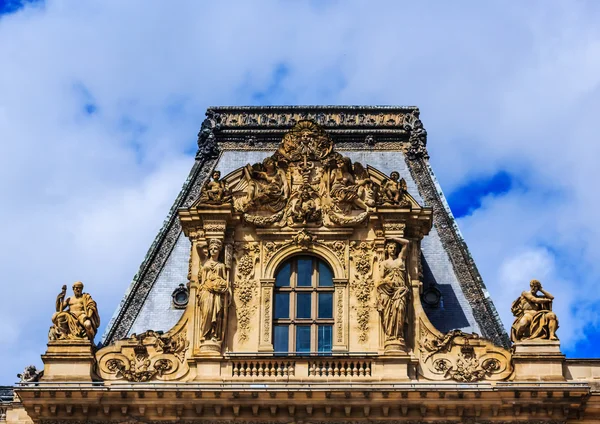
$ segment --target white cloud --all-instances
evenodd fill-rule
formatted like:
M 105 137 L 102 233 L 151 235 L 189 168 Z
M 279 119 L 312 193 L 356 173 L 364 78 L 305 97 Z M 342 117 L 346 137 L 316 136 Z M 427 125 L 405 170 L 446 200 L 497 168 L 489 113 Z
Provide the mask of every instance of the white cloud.
M 502 2 L 473 2 L 461 7 L 455 3 L 335 2 L 319 5 L 291 2 L 184 2 L 178 4 L 136 1 L 70 2 L 56 0 L 0 18 L 0 144 L 0 179 L 3 294 L 0 322 L 22 322 L 17 340 L 0 345 L 3 366 L 0 381 L 8 384 L 27 362 L 39 362 L 56 293 L 62 284 L 81 278 L 99 301 L 104 322 L 109 319 L 181 185 L 193 159 L 183 154 L 194 146 L 196 134 L 208 104 L 252 104 L 252 94 L 269 89 L 275 68 L 283 63 L 290 71 L 270 98 L 273 102 L 307 104 L 414 104 L 420 106 L 429 135 L 432 164 L 446 192 L 475 177 L 504 169 L 516 176 L 529 190 L 485 201 L 482 209 L 460 223 L 503 317 L 511 305 L 499 294 L 508 268 L 516 291 L 521 277 L 523 288 L 547 259 L 546 285 L 566 300 L 560 314 L 563 341 L 572 345 L 582 334 L 584 320 L 597 320 L 592 307 L 574 308 L 582 299 L 576 290 L 593 291 L 600 255 L 595 214 L 600 206 L 594 183 L 599 154 L 597 113 L 600 106 L 600 28 L 598 3 L 529 2 L 527 6 Z M 83 106 L 92 100 L 98 111 L 87 117 Z

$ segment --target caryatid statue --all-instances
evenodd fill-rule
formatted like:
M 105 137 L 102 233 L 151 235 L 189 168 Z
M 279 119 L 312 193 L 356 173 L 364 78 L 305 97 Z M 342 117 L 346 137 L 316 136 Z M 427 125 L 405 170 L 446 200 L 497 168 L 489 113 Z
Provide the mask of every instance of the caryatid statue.
M 377 305 L 380 316 L 383 329 L 385 336 L 386 344 L 397 344 L 404 347 L 404 326 L 407 316 L 407 311 L 410 298 L 410 287 L 408 279 L 406 263 L 408 252 L 409 240 L 402 238 L 394 238 L 387 241 L 385 248 L 386 259 L 380 263 L 379 272 L 380 280 L 377 285 L 378 300 Z
M 83 293 L 83 283 L 78 281 L 73 284 L 73 291 L 74 295 L 65 299 L 66 291 L 66 285 L 63 286 L 61 291 L 56 299 L 56 313 L 53 314 L 52 319 L 53 325 L 50 329 L 49 336 L 49 340 L 66 340 L 87 339 L 93 342 L 95 335 L 100 324 L 100 319 L 96 303 L 88 293 Z
M 208 246 L 208 258 L 204 260 L 199 273 L 200 290 L 198 297 L 200 341 L 206 341 L 219 342 L 223 340 L 226 324 L 226 311 L 231 301 L 232 295 L 232 289 L 229 281 L 225 264 L 218 259 L 223 246 L 222 241 L 218 239 L 210 239 Z M 202 247 L 200 250 L 202 256 Z
M 558 340 L 555 333 L 558 327 L 558 320 L 556 315 L 552 310 L 552 302 L 554 298 L 550 293 L 543 289 L 541 283 L 537 280 L 531 280 L 530 285 L 530 290 L 522 292 L 521 296 L 513 302 L 511 309 L 515 319 L 511 329 L 511 341 L 516 342 L 523 340 L 534 340 L 539 339 L 554 340 Z M 538 295 L 540 291 L 542 295 Z

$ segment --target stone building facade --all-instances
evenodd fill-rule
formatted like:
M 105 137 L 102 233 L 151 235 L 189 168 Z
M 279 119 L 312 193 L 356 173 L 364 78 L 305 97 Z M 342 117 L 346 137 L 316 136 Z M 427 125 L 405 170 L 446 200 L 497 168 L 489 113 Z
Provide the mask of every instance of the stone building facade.
M 415 107 L 210 107 L 198 137 L 198 152 L 189 177 L 98 346 L 94 341 L 98 327 L 97 306 L 80 282 L 73 285 L 73 295 L 67 298 L 65 286 L 58 297 L 42 373 L 28 368 L 14 390 L 14 400 L 0 404 L 9 423 L 106 422 L 293 423 L 543 423 L 596 422 L 600 419 L 597 387 L 600 361 L 565 359 L 556 336 L 558 319 L 552 311 L 553 296 L 535 279 L 512 306 L 516 321 L 508 337 L 431 170 L 426 149 L 427 134 Z

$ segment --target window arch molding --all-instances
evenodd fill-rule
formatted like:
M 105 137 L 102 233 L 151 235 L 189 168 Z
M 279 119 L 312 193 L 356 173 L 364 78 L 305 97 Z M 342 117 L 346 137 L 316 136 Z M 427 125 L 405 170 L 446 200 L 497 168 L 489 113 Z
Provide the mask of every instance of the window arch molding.
M 294 256 L 301 255 L 308 255 L 315 256 L 320 259 L 325 261 L 332 269 L 334 276 L 334 280 L 343 281 L 347 282 L 347 278 L 344 263 L 343 265 L 338 256 L 329 248 L 319 243 L 315 243 L 308 249 L 293 245 L 288 245 L 279 250 L 269 259 L 264 268 L 263 279 L 274 279 L 279 266 Z
M 286 262 L 297 256 L 313 256 L 325 262 L 330 268 L 333 273 L 334 293 L 334 322 L 332 348 L 333 353 L 339 352 L 341 353 L 348 352 L 348 329 L 349 311 L 348 280 L 344 266 L 339 257 L 330 249 L 321 243 L 314 243 L 309 249 L 290 244 L 280 249 L 268 260 L 263 269 L 263 274 L 260 280 L 261 285 L 259 347 L 259 351 L 266 352 L 273 352 L 273 327 L 275 280 L 277 271 Z

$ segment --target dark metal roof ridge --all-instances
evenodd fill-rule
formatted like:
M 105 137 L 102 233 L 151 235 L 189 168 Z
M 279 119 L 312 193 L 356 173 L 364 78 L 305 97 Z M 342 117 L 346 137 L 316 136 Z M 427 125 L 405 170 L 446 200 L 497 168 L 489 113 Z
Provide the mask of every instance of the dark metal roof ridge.
M 332 111 L 339 110 L 362 111 L 387 111 L 391 110 L 402 111 L 418 111 L 419 107 L 413 106 L 385 105 L 370 106 L 364 105 L 293 105 L 288 106 L 284 105 L 272 105 L 270 106 L 211 106 L 207 108 L 207 110 L 218 111 L 268 111 L 291 110 L 297 111 L 302 110 L 317 110 Z

